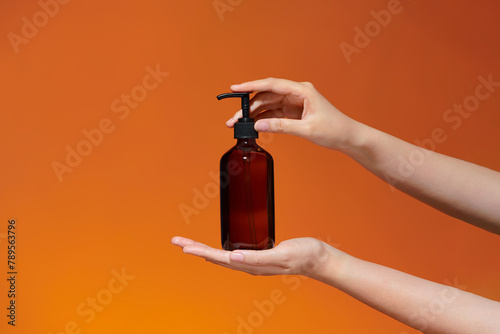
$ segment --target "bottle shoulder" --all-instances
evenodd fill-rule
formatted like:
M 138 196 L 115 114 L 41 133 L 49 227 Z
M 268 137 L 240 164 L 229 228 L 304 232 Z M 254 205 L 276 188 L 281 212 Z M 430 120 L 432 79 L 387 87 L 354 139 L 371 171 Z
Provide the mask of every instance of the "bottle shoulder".
M 233 146 L 223 154 L 220 160 L 220 162 L 221 164 L 226 163 L 230 158 L 232 154 L 235 150 L 235 147 Z
M 249 144 L 243 143 L 245 144 L 238 143 L 225 152 L 222 157 L 221 160 L 225 160 L 229 159 L 232 155 L 236 155 L 238 156 L 246 152 L 250 152 L 254 154 L 265 156 L 268 160 L 273 161 L 273 159 L 270 153 L 268 152 L 263 148 L 254 142 Z
M 256 152 L 258 152 L 266 156 L 267 160 L 273 161 L 273 158 L 271 154 L 263 148 L 257 144 L 256 145 L 257 147 Z
M 265 150 L 261 147 L 240 147 L 234 146 L 236 147 L 233 147 L 226 152 L 225 155 L 228 154 L 228 155 L 236 151 L 243 152 L 250 152 L 267 155 L 272 155 L 267 151 Z
M 271 157 L 272 158 L 271 154 L 263 148 L 259 146 L 258 145 L 259 149 L 259 152 L 261 152 Z

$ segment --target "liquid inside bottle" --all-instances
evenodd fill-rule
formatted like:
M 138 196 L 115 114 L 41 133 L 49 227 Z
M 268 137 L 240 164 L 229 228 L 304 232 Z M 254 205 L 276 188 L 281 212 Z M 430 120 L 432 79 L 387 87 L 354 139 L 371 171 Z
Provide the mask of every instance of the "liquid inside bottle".
M 237 144 L 221 157 L 220 166 L 221 225 L 221 236 L 222 246 L 224 250 L 246 249 L 259 250 L 273 248 L 275 240 L 274 201 L 274 183 L 273 160 L 270 154 L 257 145 L 254 138 L 237 139 Z

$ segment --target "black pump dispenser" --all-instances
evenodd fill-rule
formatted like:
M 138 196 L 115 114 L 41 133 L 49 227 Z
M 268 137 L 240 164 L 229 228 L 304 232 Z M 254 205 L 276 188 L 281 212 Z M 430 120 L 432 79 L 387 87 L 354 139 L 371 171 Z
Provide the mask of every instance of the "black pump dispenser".
M 234 139 L 253 138 L 258 138 L 258 132 L 254 128 L 255 123 L 253 118 L 250 118 L 249 113 L 250 109 L 249 96 L 251 92 L 241 92 L 239 93 L 226 93 L 218 95 L 217 98 L 219 100 L 226 98 L 237 97 L 241 98 L 242 118 L 237 119 L 239 120 L 234 125 Z

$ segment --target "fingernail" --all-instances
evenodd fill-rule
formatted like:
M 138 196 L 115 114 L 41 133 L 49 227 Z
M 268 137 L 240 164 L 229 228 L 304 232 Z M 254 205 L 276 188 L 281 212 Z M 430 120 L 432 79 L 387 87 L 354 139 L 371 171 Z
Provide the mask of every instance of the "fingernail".
M 244 255 L 240 253 L 238 253 L 232 252 L 229 257 L 231 261 L 240 262 L 244 262 Z
M 255 124 L 255 130 L 258 131 L 268 131 L 270 127 L 268 122 L 260 121 Z
M 228 120 L 227 119 L 226 124 L 227 124 L 232 120 L 234 116 L 232 117 Z

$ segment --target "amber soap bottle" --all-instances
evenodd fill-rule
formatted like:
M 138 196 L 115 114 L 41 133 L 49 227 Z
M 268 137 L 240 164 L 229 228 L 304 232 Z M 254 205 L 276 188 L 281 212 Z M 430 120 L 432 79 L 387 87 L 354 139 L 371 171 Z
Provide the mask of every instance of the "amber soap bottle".
M 234 137 L 237 141 L 235 146 L 225 153 L 220 160 L 220 195 L 221 217 L 221 236 L 222 248 L 226 250 L 244 249 L 259 250 L 274 248 L 275 238 L 274 183 L 273 160 L 272 156 L 257 144 L 258 133 L 254 128 L 255 121 L 249 115 L 249 93 L 226 93 L 216 96 L 220 100 L 226 98 L 241 98 L 242 116 L 234 126 Z

